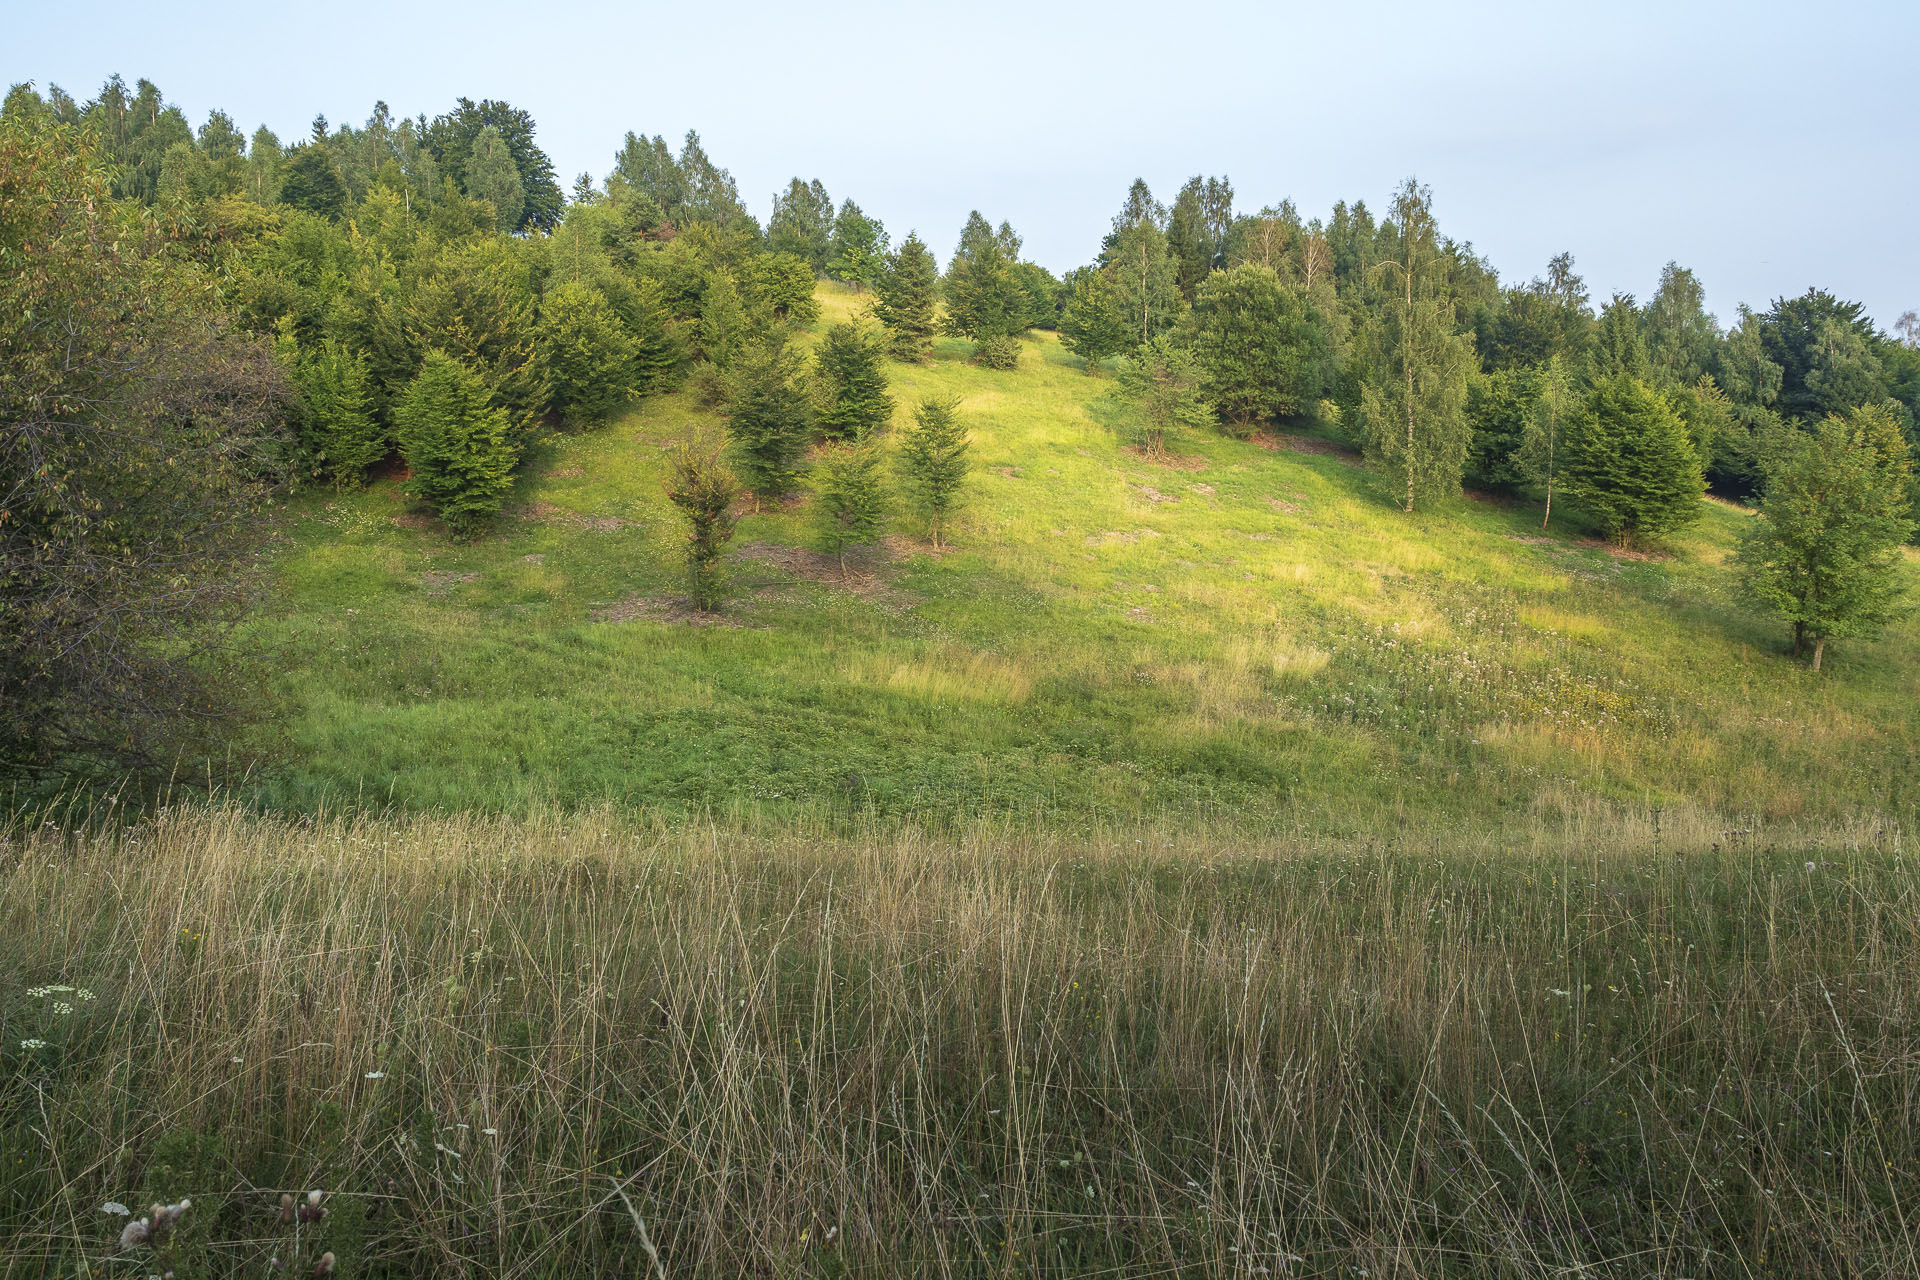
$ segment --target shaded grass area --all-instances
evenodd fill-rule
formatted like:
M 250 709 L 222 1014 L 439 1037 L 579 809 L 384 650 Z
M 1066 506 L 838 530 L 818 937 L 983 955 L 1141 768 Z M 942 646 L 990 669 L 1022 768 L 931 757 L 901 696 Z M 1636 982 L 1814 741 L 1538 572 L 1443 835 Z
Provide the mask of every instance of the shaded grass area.
M 1105 422 L 1108 380 L 1088 377 L 1050 334 L 1036 336 L 1010 375 L 970 367 L 964 342 L 942 341 L 930 365 L 892 367 L 900 419 L 920 395 L 955 395 L 975 436 L 976 481 L 951 554 L 936 556 L 907 529 L 849 579 L 804 558 L 805 505 L 746 517 L 736 546 L 735 594 L 723 626 L 686 624 L 677 522 L 662 493 L 664 449 L 714 420 L 681 395 L 651 401 L 601 432 L 555 440 L 530 467 L 498 532 L 476 545 L 454 544 L 411 512 L 391 481 L 360 495 L 304 497 L 288 511 L 277 598 L 258 630 L 281 649 L 278 722 L 256 742 L 270 765 L 256 798 L 296 812 L 362 799 L 410 808 L 520 812 L 618 801 L 747 820 L 888 817 L 941 825 L 988 814 L 1073 825 L 1168 814 L 1271 831 L 1387 832 L 1406 822 L 1480 828 L 1578 813 L 1664 810 L 1723 815 L 1728 825 L 1912 813 L 1920 733 L 1920 628 L 1906 622 L 1881 641 L 1840 644 L 1823 679 L 1783 659 L 1784 632 L 1736 603 L 1725 561 L 1745 513 L 1717 503 L 1665 560 L 1623 559 L 1521 506 L 1463 500 L 1407 518 L 1352 456 L 1197 435 L 1175 443 L 1182 467 L 1159 467 L 1127 451 Z M 828 320 L 859 309 L 855 296 L 822 286 Z
M 0 839 L 0 1274 L 261 1275 L 295 1243 L 274 1218 L 281 1192 L 323 1188 L 332 1212 L 300 1240 L 305 1259 L 332 1249 L 345 1276 L 646 1274 L 627 1194 L 671 1275 L 1891 1276 L 1915 1274 L 1920 1125 L 1915 1018 L 1920 1006 L 1920 902 L 1908 854 L 1884 833 L 1793 847 L 1648 829 L 1508 850 L 1161 835 L 888 832 L 846 841 L 818 828 L 759 837 L 638 822 L 617 810 L 554 818 L 272 821 L 229 808 L 175 808 L 107 836 L 45 825 Z M 109 1199 L 135 1206 L 185 1197 L 194 1207 L 163 1255 L 114 1256 Z

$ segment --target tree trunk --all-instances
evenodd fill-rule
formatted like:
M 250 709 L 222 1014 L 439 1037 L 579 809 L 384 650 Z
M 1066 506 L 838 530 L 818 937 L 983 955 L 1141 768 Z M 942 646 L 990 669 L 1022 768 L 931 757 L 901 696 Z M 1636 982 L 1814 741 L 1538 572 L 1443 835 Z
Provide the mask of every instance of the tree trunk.
M 1822 635 L 1815 638 L 1811 667 L 1812 671 L 1817 672 L 1821 671 L 1822 658 L 1826 637 Z
M 1792 656 L 1797 657 L 1803 653 L 1805 638 L 1805 626 L 1804 622 L 1795 621 L 1794 626 L 1793 637 Z
M 1413 512 L 1415 503 L 1415 475 L 1414 471 L 1415 433 L 1413 322 L 1411 299 L 1411 279 L 1412 249 L 1408 248 L 1408 266 L 1403 270 L 1406 306 L 1406 327 L 1401 336 L 1404 345 L 1403 360 L 1406 376 L 1407 437 L 1404 464 L 1406 468 L 1406 497 L 1404 510 L 1408 513 Z

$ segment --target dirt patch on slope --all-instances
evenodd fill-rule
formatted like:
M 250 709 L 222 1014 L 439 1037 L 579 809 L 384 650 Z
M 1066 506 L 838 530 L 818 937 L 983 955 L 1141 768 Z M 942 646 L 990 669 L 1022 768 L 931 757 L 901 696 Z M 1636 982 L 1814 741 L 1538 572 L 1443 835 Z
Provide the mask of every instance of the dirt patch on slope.
M 892 560 L 891 545 L 849 553 L 843 566 L 839 557 L 823 555 L 808 548 L 755 542 L 740 545 L 735 551 L 740 560 L 764 565 L 789 575 L 792 579 L 809 581 L 850 593 L 892 612 L 902 612 L 919 603 L 918 598 L 896 588 L 882 576 L 882 571 Z
M 1260 431 L 1249 437 L 1251 443 L 1269 451 L 1285 451 L 1311 455 L 1334 457 L 1346 461 L 1357 461 L 1361 455 L 1358 449 L 1342 442 L 1287 433 Z
M 600 622 L 621 623 L 641 620 L 688 626 L 746 629 L 750 624 L 734 616 L 722 613 L 693 610 L 685 600 L 665 597 L 630 597 L 620 601 L 601 604 L 595 610 L 593 617 Z
M 481 575 L 475 572 L 429 571 L 420 575 L 421 584 L 429 595 L 440 596 L 449 595 L 455 587 L 477 581 Z
M 513 513 L 517 519 L 538 523 L 553 524 L 594 532 L 611 532 L 627 527 L 637 522 L 613 516 L 592 516 L 566 510 L 543 500 L 520 507 Z
M 1136 445 L 1124 445 L 1121 451 L 1140 461 L 1156 466 L 1178 471 L 1195 472 L 1206 470 L 1210 464 L 1207 458 L 1197 455 L 1182 455 L 1165 452 L 1158 454 L 1151 453 Z

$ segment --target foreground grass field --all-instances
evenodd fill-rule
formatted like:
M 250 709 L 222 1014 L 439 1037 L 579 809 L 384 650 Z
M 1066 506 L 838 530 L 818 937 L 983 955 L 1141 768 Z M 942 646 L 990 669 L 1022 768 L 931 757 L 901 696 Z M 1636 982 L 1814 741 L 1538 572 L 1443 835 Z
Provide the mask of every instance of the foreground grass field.
M 267 820 L 229 808 L 177 808 L 106 834 L 46 826 L 0 834 L 0 1275 L 297 1275 L 330 1250 L 342 1276 L 1856 1276 L 1920 1274 L 1920 886 L 1894 833 L 1786 848 L 1719 833 L 1623 829 L 1610 843 L 1471 850 L 1125 835 L 731 834 L 605 812 L 560 819 Z M 123 1219 L 101 1210 L 184 1198 L 193 1206 L 163 1252 L 115 1253 Z M 281 1194 L 323 1189 L 330 1215 L 299 1230 L 276 1223 Z
M 1406 518 L 1351 456 L 1204 437 L 1179 443 L 1187 469 L 1154 465 L 1123 450 L 1104 400 L 1109 386 L 1042 334 L 1013 375 L 972 368 L 959 341 L 942 342 L 930 366 L 893 368 L 901 416 L 919 395 L 954 394 L 976 438 L 977 487 L 951 555 L 904 538 L 848 581 L 805 551 L 805 508 L 749 516 L 738 535 L 736 599 L 722 625 L 691 625 L 681 604 L 680 526 L 662 494 L 663 449 L 713 420 L 682 395 L 652 401 L 605 430 L 558 441 L 536 462 L 495 535 L 461 546 L 412 514 L 393 481 L 358 495 L 304 498 L 290 511 L 275 603 L 258 627 L 282 652 L 259 801 L 295 812 L 351 803 L 523 813 L 612 802 L 775 822 L 909 816 L 934 825 L 986 815 L 1069 827 L 1154 816 L 1268 832 L 1529 831 L 1536 823 L 1658 811 L 1734 828 L 1912 813 L 1920 738 L 1920 627 L 1908 622 L 1882 641 L 1839 644 L 1822 678 L 1782 659 L 1783 630 L 1735 603 L 1725 561 L 1744 513 L 1717 504 L 1666 560 L 1622 559 L 1527 510 L 1465 500 Z M 854 296 L 823 285 L 828 320 L 858 309 Z

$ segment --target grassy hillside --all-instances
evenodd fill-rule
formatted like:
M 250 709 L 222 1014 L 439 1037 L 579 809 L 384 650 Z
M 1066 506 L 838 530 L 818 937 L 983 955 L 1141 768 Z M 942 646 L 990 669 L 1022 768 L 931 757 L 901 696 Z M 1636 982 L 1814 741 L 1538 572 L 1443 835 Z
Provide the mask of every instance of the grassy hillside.
M 1202 437 L 1180 443 L 1181 466 L 1157 466 L 1122 449 L 1104 400 L 1110 386 L 1041 334 L 1014 375 L 971 368 L 961 342 L 943 341 L 929 367 L 893 366 L 901 417 L 919 395 L 955 394 L 976 437 L 974 499 L 945 556 L 905 536 L 849 580 L 808 552 L 804 508 L 747 517 L 737 539 L 737 598 L 722 624 L 695 623 L 680 606 L 679 525 L 662 492 L 662 450 L 708 417 L 681 396 L 652 401 L 601 432 L 561 439 L 536 459 L 495 535 L 461 546 L 413 514 L 391 480 L 356 495 L 302 498 L 289 513 L 276 602 L 261 627 L 284 651 L 265 800 L 302 809 L 359 798 L 407 806 L 517 811 L 609 801 L 768 815 L 1000 816 L 1072 823 L 1135 819 L 1340 832 L 1395 829 L 1407 822 L 1500 831 L 1649 809 L 1730 826 L 1777 819 L 1821 823 L 1912 809 L 1920 744 L 1920 627 L 1908 623 L 1882 642 L 1840 644 L 1822 677 L 1782 659 L 1783 630 L 1735 604 L 1724 562 L 1744 514 L 1716 504 L 1666 559 L 1621 558 L 1561 525 L 1543 534 L 1535 510 L 1467 500 L 1407 518 L 1350 454 Z M 860 300 L 824 285 L 828 319 L 856 311 Z

